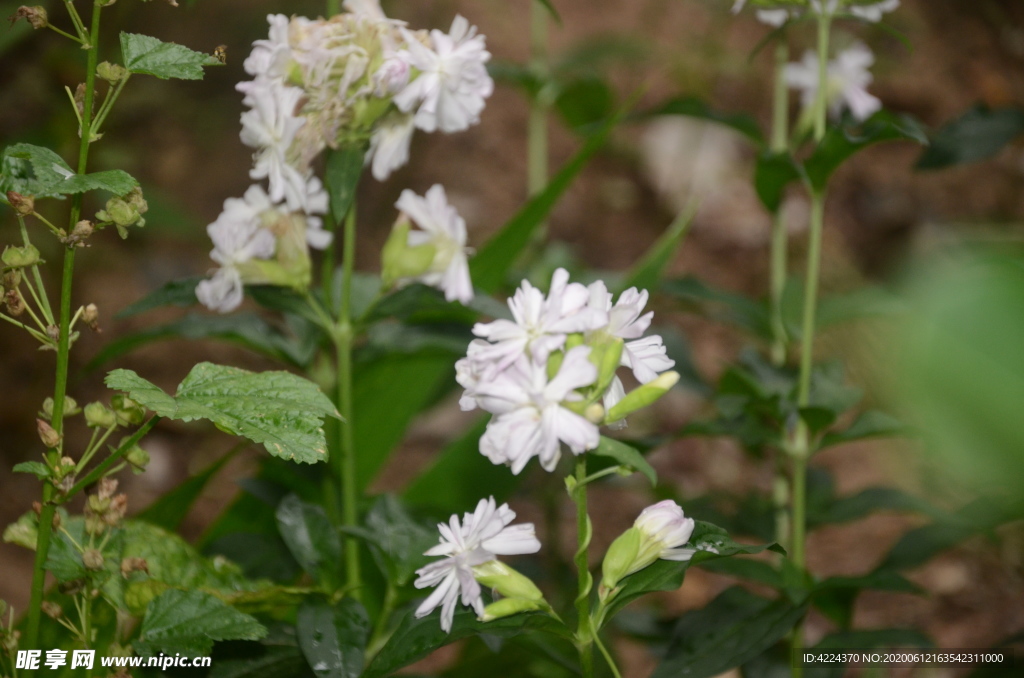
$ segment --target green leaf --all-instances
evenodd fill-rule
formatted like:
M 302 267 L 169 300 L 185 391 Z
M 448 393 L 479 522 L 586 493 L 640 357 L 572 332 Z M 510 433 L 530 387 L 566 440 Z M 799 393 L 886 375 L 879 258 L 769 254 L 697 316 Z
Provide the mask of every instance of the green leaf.
M 415 520 L 397 498 L 391 495 L 384 495 L 377 500 L 365 518 L 366 528 L 377 550 L 374 554 L 380 554 L 385 562 L 378 562 L 383 572 L 387 572 L 390 580 L 400 586 L 408 584 L 417 570 L 431 560 L 422 554 L 437 543 L 437 532 L 435 526 Z
M 919 170 L 931 170 L 980 161 L 994 156 L 1024 132 L 1024 110 L 1010 108 L 993 110 L 981 104 L 970 109 L 960 117 L 947 124 L 931 137 L 931 144 L 920 157 L 915 167 Z
M 862 590 L 871 590 L 918 594 L 923 593 L 921 589 L 893 571 L 879 571 L 856 577 L 831 577 L 817 584 L 812 591 L 811 603 L 842 628 L 848 628 L 852 622 L 855 603 Z
M 325 186 L 330 197 L 331 214 L 335 224 L 341 224 L 346 217 L 355 199 L 356 191 L 364 166 L 365 148 L 361 145 L 349 144 L 330 152 L 326 161 L 325 180 Z
M 665 281 L 661 287 L 664 293 L 700 307 L 708 304 L 713 310 L 707 314 L 714 319 L 737 326 L 758 337 L 770 339 L 772 331 L 768 311 L 765 305 L 742 295 L 712 287 L 693 277 Z
M 691 202 L 676 218 L 666 231 L 651 247 L 626 275 L 624 282 L 619 287 L 619 292 L 634 287 L 641 290 L 657 291 L 660 283 L 663 273 L 690 230 L 697 210 L 697 202 Z
M 132 73 L 152 75 L 161 79 L 171 79 L 202 80 L 204 66 L 221 66 L 221 62 L 213 56 L 197 52 L 177 44 L 163 42 L 154 37 L 123 32 L 119 36 L 125 68 Z
M 740 133 L 759 146 L 764 145 L 764 139 L 760 128 L 756 120 L 747 114 L 738 114 L 724 113 L 713 110 L 707 103 L 697 97 L 685 97 L 672 99 L 651 110 L 644 112 L 643 116 L 679 115 L 701 119 L 725 125 Z
M 266 635 L 267 631 L 255 618 L 236 610 L 213 595 L 199 591 L 185 591 L 170 588 L 149 603 L 140 629 L 140 640 L 132 645 L 141 656 L 152 656 L 159 652 L 198 655 L 209 655 L 214 641 L 231 640 L 256 640 Z
M 543 613 L 524 613 L 484 623 L 477 620 L 474 612 L 461 608 L 455 614 L 451 633 L 445 633 L 440 627 L 438 610 L 421 619 L 416 619 L 411 612 L 406 615 L 392 636 L 362 674 L 362 678 L 385 678 L 401 668 L 417 661 L 439 648 L 462 639 L 483 634 L 499 638 L 510 638 L 527 631 L 536 630 L 571 638 L 571 633 L 564 625 Z
M 607 606 L 606 619 L 609 619 L 630 602 L 648 593 L 655 591 L 674 591 L 682 585 L 686 572 L 691 566 L 707 561 L 736 555 L 759 553 L 767 549 L 778 552 L 783 552 L 778 545 L 745 545 L 734 542 L 723 529 L 709 523 L 697 521 L 688 545 L 699 549 L 690 560 L 681 562 L 660 560 L 623 580 L 620 591 Z
M 782 204 L 786 188 L 793 182 L 799 180 L 803 177 L 803 170 L 788 152 L 781 153 L 765 150 L 758 157 L 755 170 L 754 184 L 758 195 L 768 211 L 774 213 L 778 211 Z
M 213 664 L 210 670 L 210 678 L 297 678 L 309 675 L 308 663 L 299 647 L 294 628 L 280 625 L 271 625 L 266 637 L 257 642 L 240 643 L 242 650 L 239 658 L 220 657 Z
M 116 370 L 107 375 L 105 382 L 109 388 L 128 393 L 132 399 L 161 416 L 182 421 L 209 420 L 222 430 L 262 444 L 272 455 L 302 463 L 315 463 L 327 459 L 326 443 L 322 426 L 324 418 L 338 416 L 333 404 L 312 382 L 286 372 L 254 373 L 231 367 L 200 363 L 194 367 L 178 388 L 176 396 L 171 396 L 129 370 Z
M 127 318 L 151 310 L 168 306 L 183 307 L 193 306 L 198 303 L 195 293 L 196 287 L 205 277 L 195 276 L 180 280 L 172 281 L 118 312 L 115 318 Z
M 665 657 L 654 672 L 651 678 L 675 678 L 682 675 L 691 678 L 708 678 L 719 675 L 756 657 L 787 635 L 806 613 L 807 603 L 796 605 L 784 599 L 773 601 L 757 596 L 738 587 L 733 587 L 722 593 L 703 609 L 688 613 L 681 618 L 675 629 Z
M 550 0 L 535 0 L 538 2 L 545 8 L 557 24 L 561 25 L 562 21 L 560 16 L 553 4 Z
M 287 545 L 292 554 L 305 571 L 326 586 L 335 586 L 340 584 L 339 574 L 339 563 L 341 563 L 341 541 L 337 530 L 321 507 L 303 502 L 294 494 L 283 499 L 278 506 L 276 514 L 280 535 Z
M 602 435 L 598 447 L 588 453 L 613 459 L 621 465 L 643 474 L 650 481 L 652 486 L 657 486 L 657 472 L 636 449 L 620 441 Z
M 846 429 L 826 434 L 819 445 L 819 449 L 861 440 L 878 437 L 898 436 L 906 432 L 906 426 L 900 421 L 894 417 L 878 410 L 870 410 L 860 414 L 854 422 Z
M 218 459 L 199 473 L 188 478 L 159 498 L 135 517 L 140 520 L 173 531 L 179 527 L 209 482 L 242 447 L 236 446 L 233 450 Z
M 439 453 L 432 466 L 418 476 L 403 493 L 403 500 L 410 505 L 429 510 L 443 516 L 461 512 L 476 504 L 481 497 L 480 487 L 487 487 L 487 493 L 500 503 L 508 499 L 521 482 L 522 476 L 512 475 L 504 465 L 496 465 L 479 452 L 479 441 L 486 427 L 487 419 L 483 417 L 464 435 L 456 440 Z M 437 488 L 445 488 L 440 493 Z
M 762 561 L 738 557 L 736 558 L 726 558 L 708 561 L 701 564 L 702 569 L 732 577 L 744 579 L 764 584 L 779 589 L 783 588 L 782 574 L 769 563 Z
M 911 141 L 927 146 L 928 140 L 919 123 L 907 116 L 898 116 L 881 110 L 857 128 L 834 127 L 829 130 L 811 156 L 805 163 L 805 171 L 814 191 L 822 191 L 835 171 L 847 160 L 856 153 L 874 144 L 886 141 Z
M 535 229 L 545 220 L 559 199 L 594 154 L 604 145 L 612 131 L 622 117 L 621 113 L 608 119 L 600 129 L 586 139 L 582 147 L 551 180 L 545 190 L 529 201 L 498 233 L 486 243 L 470 261 L 471 276 L 475 286 L 487 292 L 494 292 L 504 281 L 505 275 L 529 242 Z
M 78 194 L 94 190 L 104 190 L 117 195 L 125 195 L 138 186 L 138 182 L 128 174 L 120 170 L 113 170 L 82 175 L 76 174 L 60 156 L 48 148 L 22 143 L 7 147 L 0 157 L 0 192 L 12 191 L 41 198 Z
M 938 518 L 945 514 L 925 500 L 894 488 L 875 487 L 866 489 L 854 495 L 833 500 L 821 511 L 811 511 L 808 517 L 808 523 L 810 528 L 828 524 L 834 524 L 854 521 L 877 511 L 891 511 L 918 512 Z
M 12 472 L 30 474 L 35 476 L 40 480 L 50 477 L 51 473 L 50 468 L 42 462 L 31 461 L 29 462 L 23 462 L 18 464 L 13 467 Z
M 364 661 L 364 651 L 369 634 L 370 626 L 366 611 L 359 602 L 351 598 L 345 598 L 332 605 L 320 598 L 310 598 L 303 602 L 298 611 L 296 625 L 299 644 L 310 667 L 317 678 L 358 678 L 362 672 Z
M 311 362 L 320 342 L 316 335 L 298 336 L 289 336 L 259 316 L 251 313 L 238 313 L 229 315 L 210 315 L 190 314 L 181 319 L 124 336 L 109 343 L 89 362 L 86 369 L 91 370 L 115 358 L 128 353 L 139 347 L 153 342 L 171 338 L 200 339 L 218 339 L 247 348 L 256 352 L 297 367 L 306 367 Z
M 571 81 L 562 87 L 554 104 L 568 126 L 576 132 L 583 132 L 609 118 L 614 112 L 615 99 L 612 90 L 606 82 L 598 77 L 592 76 Z

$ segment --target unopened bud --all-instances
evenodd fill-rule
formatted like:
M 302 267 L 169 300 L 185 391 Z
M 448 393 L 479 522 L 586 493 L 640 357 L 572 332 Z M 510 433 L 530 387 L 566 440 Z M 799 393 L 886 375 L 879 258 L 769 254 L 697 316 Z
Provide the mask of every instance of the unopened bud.
M 587 420 L 593 423 L 598 424 L 603 421 L 605 414 L 605 408 L 599 403 L 593 403 L 586 408 L 584 415 Z
M 95 228 L 92 222 L 88 220 L 80 220 L 73 229 L 70 236 L 64 237 L 64 243 L 70 246 L 75 245 L 85 247 L 84 243 L 93 233 Z
M 149 573 L 147 560 L 137 557 L 129 557 L 122 560 L 120 567 L 121 573 L 123 577 L 127 578 L 131 573 L 139 571 Z
M 52 619 L 59 619 L 63 614 L 63 610 L 60 605 L 51 601 L 44 601 L 41 605 L 41 609 L 43 613 Z
M 146 450 L 136 444 L 128 452 L 125 456 L 126 461 L 132 466 L 133 470 L 136 474 L 142 473 L 146 468 L 150 462 L 150 455 Z
M 124 78 L 127 74 L 127 70 L 122 66 L 105 61 L 99 64 L 96 72 L 98 77 L 112 84 L 115 84 Z
M 536 611 L 541 610 L 546 608 L 546 604 L 541 601 L 528 600 L 511 598 L 505 598 L 492 603 L 485 608 L 484 613 L 478 618 L 483 622 L 487 622 L 525 612 Z
M 114 412 L 101 403 L 97 402 L 93 402 L 85 406 L 84 411 L 84 415 L 88 426 L 94 428 L 109 428 L 115 426 L 118 421 Z
M 410 246 L 408 241 L 411 225 L 408 218 L 403 214 L 395 224 L 391 233 L 382 250 L 382 281 L 385 289 L 393 287 L 401 281 L 405 279 L 415 278 L 428 272 L 432 266 L 438 250 L 433 246 L 428 244 L 416 246 Z
M 42 419 L 37 419 L 37 432 L 44 445 L 49 449 L 56 449 L 60 444 L 62 437 L 50 424 Z
M 85 550 L 82 555 L 83 563 L 86 569 L 93 570 L 99 570 L 103 568 L 105 560 L 101 552 L 96 549 L 89 548 Z
M 9 246 L 5 248 L 0 258 L 5 266 L 12 268 L 22 268 L 34 265 L 40 261 L 40 253 L 33 245 L 27 245 L 22 247 Z
M 474 567 L 473 571 L 475 579 L 481 584 L 496 591 L 506 598 L 514 598 L 535 601 L 544 601 L 543 594 L 529 578 L 497 560 L 493 560 Z
M 17 214 L 24 216 L 31 215 L 34 211 L 34 197 L 23 195 L 14 191 L 7 191 L 6 196 L 8 201 Z
M 112 397 L 112 407 L 117 417 L 118 424 L 124 426 L 141 424 L 145 417 L 145 411 L 143 407 L 133 400 L 122 394 L 117 394 Z
M 621 338 L 607 335 L 598 340 L 590 342 L 591 349 L 589 360 L 598 368 L 597 392 L 603 393 L 611 383 L 621 362 L 624 343 Z
M 678 382 L 680 377 L 677 372 L 671 371 L 662 374 L 652 381 L 637 388 L 627 394 L 616 404 L 608 410 L 605 421 L 612 422 L 621 420 L 633 412 L 653 404 L 672 388 Z
M 65 396 L 64 402 L 63 417 L 73 416 L 82 411 L 75 400 L 69 396 Z M 53 414 L 54 401 L 52 397 L 47 397 L 43 402 L 40 414 L 44 419 L 52 420 Z
M 17 289 L 12 289 L 5 294 L 4 299 L 4 303 L 9 315 L 15 317 L 19 316 L 24 312 L 26 308 L 23 297 Z
M 12 24 L 22 18 L 26 19 L 33 29 L 39 29 L 48 27 L 48 16 L 44 7 L 40 6 L 21 6 L 9 19 Z
M 9 291 L 17 289 L 20 285 L 22 281 L 22 273 L 20 269 L 14 269 L 4 273 L 2 277 L 2 282 L 4 289 Z
M 613 541 L 606 553 L 602 567 L 601 593 L 615 588 L 621 579 L 629 573 L 636 559 L 640 548 L 641 534 L 635 527 L 631 527 Z
M 101 331 L 98 323 L 99 314 L 97 306 L 91 303 L 83 308 L 81 319 L 94 331 L 99 332 Z

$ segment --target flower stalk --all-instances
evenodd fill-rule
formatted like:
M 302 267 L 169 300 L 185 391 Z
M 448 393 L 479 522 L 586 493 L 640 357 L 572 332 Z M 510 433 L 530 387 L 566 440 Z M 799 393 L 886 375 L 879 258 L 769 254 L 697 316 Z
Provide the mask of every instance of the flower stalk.
M 54 398 L 51 425 L 58 435 L 62 434 L 69 361 L 71 318 L 71 295 L 76 247 L 69 247 L 65 249 L 62 278 Z M 52 524 L 56 506 L 53 501 L 55 489 L 52 483 L 46 482 L 43 487 L 42 506 L 39 519 L 38 535 L 26 629 L 25 646 L 33 649 L 37 648 L 41 615 L 41 609 L 46 577 L 46 564 L 52 531 Z M 92 112 L 95 92 L 101 11 L 103 5 L 97 0 L 93 3 L 86 68 L 86 82 L 84 104 L 81 122 L 78 164 L 77 170 L 79 174 L 85 174 L 87 168 L 91 134 Z M 82 197 L 80 193 L 74 197 L 69 221 L 70 231 L 77 222 L 81 213 Z M 52 466 L 60 457 L 60 450 L 53 450 L 48 453 L 48 461 Z
M 587 483 L 586 454 L 576 456 L 575 473 L 576 484 L 572 492 L 577 511 L 577 550 L 575 554 L 575 560 L 578 576 L 578 595 L 575 602 L 578 617 L 576 636 L 576 642 L 579 654 L 583 678 L 592 678 L 594 674 L 593 657 L 593 646 L 595 634 L 592 624 L 590 605 L 590 593 L 594 582 L 589 570 L 589 546 L 592 535 L 592 526 L 587 510 Z

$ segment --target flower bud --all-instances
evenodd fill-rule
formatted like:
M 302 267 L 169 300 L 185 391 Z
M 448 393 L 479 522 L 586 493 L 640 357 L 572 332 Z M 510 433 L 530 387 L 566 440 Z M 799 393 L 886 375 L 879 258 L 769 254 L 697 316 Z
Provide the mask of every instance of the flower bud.
M 64 238 L 64 244 L 71 246 L 76 245 L 85 247 L 84 243 L 93 233 L 95 228 L 92 222 L 88 220 L 80 220 L 74 227 L 70 236 Z
M 31 215 L 34 211 L 34 197 L 30 195 L 26 196 L 13 191 L 8 191 L 6 194 L 7 199 L 11 206 L 18 215 L 23 216 Z
M 546 608 L 546 603 L 540 601 L 510 598 L 504 598 L 492 603 L 486 607 L 483 614 L 479 618 L 480 621 L 487 622 L 525 612 L 542 610 Z
M 389 237 L 382 250 L 382 280 L 384 288 L 388 289 L 394 286 L 404 279 L 415 278 L 428 273 L 432 268 L 437 251 L 433 245 L 427 244 L 415 246 L 410 246 L 408 241 L 411 228 L 408 218 L 403 214 L 395 224 Z
M 149 573 L 148 564 L 145 559 L 137 557 L 129 557 L 123 559 L 120 566 L 120 570 L 123 577 L 127 578 L 131 573 L 139 571 Z
M 636 527 L 631 527 L 614 540 L 606 553 L 602 567 L 602 591 L 614 589 L 623 578 L 631 572 L 639 552 L 642 535 Z
M 41 609 L 44 614 L 52 619 L 59 619 L 63 614 L 63 610 L 60 605 L 51 601 L 44 601 L 41 605 Z
M 12 270 L 5 272 L 2 277 L 2 284 L 5 290 L 14 290 L 18 288 L 22 281 L 22 272 L 18 269 L 12 269 Z
M 117 417 L 118 424 L 122 426 L 137 425 L 142 423 L 145 417 L 145 411 L 143 407 L 123 394 L 117 394 L 112 397 L 112 407 Z
M 598 340 L 590 342 L 591 349 L 589 360 L 598 368 L 598 379 L 596 385 L 596 392 L 603 393 L 611 383 L 621 362 L 624 343 L 621 338 L 609 335 L 605 335 Z
M 5 266 L 12 268 L 21 268 L 34 265 L 40 261 L 40 253 L 33 245 L 27 245 L 22 247 L 9 246 L 5 248 L 0 258 Z
M 92 428 L 109 428 L 117 425 L 117 418 L 114 412 L 99 402 L 94 402 L 85 406 L 84 413 L 87 425 Z
M 104 61 L 97 66 L 97 76 L 111 84 L 116 84 L 126 76 L 127 70 L 123 67 L 119 65 Z
M 21 315 L 26 309 L 25 303 L 23 298 L 17 289 L 13 289 L 4 294 L 4 303 L 9 315 L 16 317 Z
M 131 465 L 135 474 L 139 474 L 144 471 L 150 462 L 150 455 L 145 449 L 136 445 L 129 450 L 125 456 L 126 461 Z
M 49 449 L 54 449 L 59 446 L 62 438 L 50 424 L 42 419 L 37 418 L 37 432 L 44 445 Z
M 536 602 L 544 600 L 543 594 L 529 578 L 496 559 L 473 567 L 474 578 L 482 585 L 494 590 L 506 599 L 522 599 Z
M 90 548 L 83 552 L 82 557 L 83 563 L 86 569 L 91 570 L 99 570 L 103 568 L 105 560 L 101 552 L 96 549 Z
M 118 197 L 113 197 L 108 200 L 104 209 L 96 214 L 97 220 L 105 222 L 112 222 L 119 227 L 128 227 L 134 225 L 140 220 L 141 216 L 138 210 L 123 199 Z
M 39 29 L 49 27 L 47 11 L 41 6 L 21 6 L 10 18 L 11 24 L 22 18 L 26 19 L 33 29 Z
M 640 386 L 624 396 L 619 402 L 609 409 L 605 419 L 609 422 L 620 421 L 633 412 L 653 404 L 672 388 L 678 382 L 680 377 L 677 372 L 671 371 L 662 374 L 652 381 Z
M 82 411 L 75 400 L 69 396 L 65 396 L 64 403 L 63 417 L 73 416 Z M 40 416 L 48 420 L 52 420 L 54 402 L 52 397 L 47 397 L 43 402 L 42 407 L 40 412 Z

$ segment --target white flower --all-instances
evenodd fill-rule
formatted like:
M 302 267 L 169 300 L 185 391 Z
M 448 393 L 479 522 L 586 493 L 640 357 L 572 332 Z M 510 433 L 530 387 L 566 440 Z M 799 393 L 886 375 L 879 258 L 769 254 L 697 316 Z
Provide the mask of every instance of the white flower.
M 365 158 L 367 164 L 372 164 L 372 175 L 379 181 L 383 181 L 389 177 L 392 172 L 403 166 L 408 162 L 411 142 L 415 128 L 412 115 L 398 112 L 387 115 L 380 123 L 371 138 L 370 146 Z
M 289 20 L 287 16 L 280 14 L 267 16 L 270 27 L 268 39 L 255 41 L 251 52 L 243 64 L 245 71 L 256 78 L 283 79 L 286 74 L 288 61 L 291 57 L 291 51 L 289 43 Z
M 900 0 L 883 0 L 871 5 L 850 5 L 849 9 L 852 14 L 867 21 L 875 23 L 879 22 L 884 14 L 890 12 L 894 11 L 900 6 Z
M 379 0 L 345 0 L 343 4 L 344 9 L 355 15 L 363 17 L 380 22 L 389 21 L 382 9 Z
M 828 86 L 827 93 L 830 111 L 834 115 L 838 115 L 844 106 L 848 107 L 855 119 L 864 120 L 881 109 L 881 102 L 865 90 L 873 79 L 869 69 L 875 60 L 871 51 L 860 42 L 836 56 L 838 57 L 828 64 Z M 786 80 L 791 87 L 801 90 L 804 108 L 813 106 L 818 92 L 819 68 L 817 54 L 812 51 L 807 51 L 802 62 L 788 64 L 785 73 Z
M 633 525 L 641 534 L 641 553 L 650 550 L 658 553 L 658 558 L 676 561 L 686 561 L 692 557 L 697 549 L 684 547 L 692 535 L 695 525 L 694 519 L 685 517 L 682 508 L 672 500 L 665 500 L 644 509 Z
M 650 326 L 653 316 L 653 311 L 641 315 L 650 295 L 646 290 L 640 291 L 635 288 L 631 288 L 621 293 L 616 303 L 612 305 L 612 297 L 603 281 L 597 281 L 588 287 L 590 308 L 606 312 L 608 316 L 608 325 L 602 330 L 613 336 L 632 341 L 626 341 L 623 346 L 621 365 L 632 369 L 637 380 L 645 384 L 657 378 L 658 374 L 674 367 L 674 361 L 668 358 L 661 337 L 655 334 L 642 339 L 644 333 Z
M 448 524 L 439 524 L 440 544 L 424 552 L 429 556 L 444 556 L 445 558 L 417 570 L 416 588 L 437 587 L 415 612 L 415 618 L 422 618 L 441 605 L 441 627 L 446 632 L 451 632 L 455 605 L 460 597 L 464 605 L 472 607 L 480 617 L 484 611 L 480 585 L 474 577 L 473 567 L 495 560 L 497 555 L 519 555 L 539 552 L 541 546 L 535 535 L 534 526 L 530 524 L 510 526 L 516 515 L 505 503 L 498 507 L 493 497 L 480 501 L 472 514 L 466 513 L 460 521 L 457 515 L 452 516 Z
M 593 384 L 597 378 L 597 368 L 589 361 L 590 347 L 580 346 L 568 351 L 557 374 L 549 381 L 545 363 L 536 363 L 523 354 L 505 370 L 479 381 L 474 388 L 472 404 L 495 414 L 480 441 L 480 449 L 494 464 L 508 464 L 517 476 L 532 458 L 537 457 L 544 470 L 553 471 L 561 456 L 560 445 L 564 442 L 574 454 L 578 455 L 597 447 L 600 437 L 597 426 L 582 416 L 563 406 L 567 402 L 581 401 L 582 397 L 576 390 Z
M 776 28 L 780 27 L 790 19 L 800 16 L 800 12 L 795 9 L 773 9 L 769 10 L 757 10 L 755 14 L 758 20 L 764 24 L 772 26 Z
M 597 330 L 608 323 L 607 312 L 588 306 L 589 290 L 579 283 L 569 283 L 569 273 L 562 268 L 554 272 L 548 296 L 544 295 L 526 280 L 508 302 L 513 317 L 512 321 L 501 319 L 486 324 L 477 323 L 472 330 L 475 335 L 489 340 L 492 344 L 477 351 L 476 359 L 496 363 L 497 369 L 502 370 L 528 350 L 536 362 L 544 363 L 552 352 L 563 347 L 567 334 Z
M 397 208 L 405 214 L 422 230 L 409 232 L 407 244 L 411 247 L 430 245 L 436 252 L 430 271 L 418 278 L 424 283 L 443 290 L 448 301 L 470 302 L 474 295 L 468 265 L 466 244 L 467 236 L 465 222 L 455 209 L 449 205 L 444 188 L 440 185 L 433 185 L 422 198 L 409 190 L 404 190 L 396 204 Z
M 291 209 L 298 211 L 305 207 L 304 202 L 307 195 L 306 177 L 288 162 L 288 153 L 300 128 L 305 124 L 305 119 L 295 115 L 304 92 L 301 88 L 287 86 L 273 81 L 255 81 L 240 90 L 245 92 L 245 103 L 252 107 L 241 116 L 242 127 L 241 138 L 242 142 L 258 151 L 254 155 L 255 164 L 249 175 L 254 179 L 269 179 L 270 195 L 275 202 L 286 201 Z
M 406 37 L 408 47 L 398 55 L 420 74 L 394 97 L 395 104 L 404 112 L 415 112 L 415 125 L 428 133 L 439 129 L 447 133 L 462 131 L 477 123 L 486 99 L 492 94 L 494 86 L 485 66 L 491 55 L 486 50 L 484 37 L 477 34 L 465 18 L 460 15 L 455 17 L 449 35 L 435 29 L 430 32 L 431 47 L 426 46 L 409 33 Z
M 322 215 L 327 213 L 329 206 L 329 197 L 320 179 L 312 175 L 306 183 L 301 207 L 306 214 L 306 239 L 310 247 L 321 250 L 327 249 L 333 239 L 333 233 L 323 230 L 323 220 L 313 215 Z
M 234 310 L 241 304 L 243 297 L 243 285 L 240 275 L 234 267 L 224 267 L 216 271 L 212 278 L 200 282 L 197 286 L 195 292 L 197 298 L 203 305 L 212 310 L 222 313 L 227 313 Z

